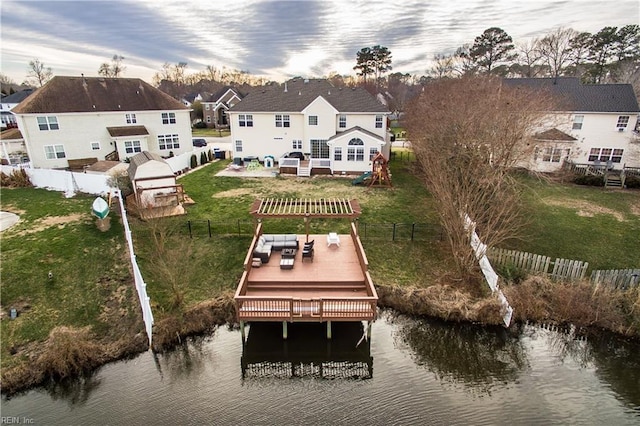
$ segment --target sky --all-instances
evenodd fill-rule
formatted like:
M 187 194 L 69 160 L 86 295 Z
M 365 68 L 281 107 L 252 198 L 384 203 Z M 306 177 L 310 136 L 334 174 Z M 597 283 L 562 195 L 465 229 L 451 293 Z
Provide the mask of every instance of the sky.
M 137 77 L 149 82 L 165 63 L 187 62 L 190 72 L 203 71 L 207 65 L 237 69 L 280 82 L 293 76 L 322 77 L 334 72 L 353 75 L 357 52 L 362 48 L 379 44 L 391 50 L 393 71 L 424 76 L 435 54 L 449 54 L 465 43 L 470 43 L 488 27 L 500 27 L 512 37 L 515 43 L 523 43 L 562 27 L 594 33 L 606 26 L 620 26 L 640 23 L 640 1 L 634 0 L 335 0 L 270 1 L 266 0 L 172 0 L 50 1 L 0 0 L 0 28 L 1 72 L 19 84 L 27 78 L 28 62 L 36 58 L 52 69 L 54 75 L 77 75 L 96 76 L 100 65 L 117 54 L 124 57 L 125 77 Z

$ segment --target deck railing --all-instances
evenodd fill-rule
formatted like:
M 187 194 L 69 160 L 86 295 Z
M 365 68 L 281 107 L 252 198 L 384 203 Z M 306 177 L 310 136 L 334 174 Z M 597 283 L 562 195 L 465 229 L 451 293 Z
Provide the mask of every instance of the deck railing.
M 329 297 L 306 299 L 287 297 L 268 297 L 240 296 L 236 295 L 236 308 L 239 321 L 293 321 L 298 320 L 323 322 L 329 320 L 375 320 L 376 316 L 377 297 Z

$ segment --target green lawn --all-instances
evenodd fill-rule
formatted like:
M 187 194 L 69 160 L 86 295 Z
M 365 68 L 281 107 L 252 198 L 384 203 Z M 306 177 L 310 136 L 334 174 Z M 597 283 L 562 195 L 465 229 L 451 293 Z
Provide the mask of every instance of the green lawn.
M 77 327 L 91 326 L 97 334 L 107 333 L 111 330 L 113 309 L 123 309 L 122 315 L 134 321 L 139 312 L 127 304 L 125 299 L 133 295 L 130 280 L 129 268 L 124 251 L 123 229 L 117 219 L 113 220 L 111 229 L 103 233 L 96 228 L 91 211 L 91 205 L 95 197 L 64 198 L 62 193 L 37 189 L 10 189 L 2 188 L 2 209 L 20 213 L 20 223 L 2 233 L 2 248 L 0 256 L 2 267 L 1 304 L 6 313 L 12 306 L 21 310 L 28 307 L 15 321 L 5 320 L 1 321 L 2 341 L 1 350 L 3 367 L 13 360 L 8 354 L 10 347 L 45 339 L 53 327 L 62 325 Z M 51 280 L 48 276 L 50 271 L 53 276 Z M 118 312 L 118 320 L 123 319 Z
M 228 164 L 228 160 L 216 162 L 182 177 L 179 181 L 196 204 L 187 208 L 187 215 L 158 221 L 143 222 L 131 219 L 137 257 L 148 286 L 156 321 L 201 301 L 235 289 L 250 240 L 250 205 L 256 198 L 273 197 L 341 198 L 358 199 L 364 211 L 359 222 L 369 224 L 364 244 L 374 281 L 379 284 L 430 286 L 451 270 L 446 244 L 434 236 L 418 242 L 390 241 L 388 230 L 376 225 L 382 222 L 417 223 L 437 227 L 438 221 L 432 198 L 411 171 L 414 163 L 397 161 L 390 163 L 394 188 L 369 188 L 351 185 L 350 179 L 323 177 L 309 179 L 290 177 L 242 179 L 214 175 Z M 113 324 L 132 323 L 140 316 L 126 253 L 122 226 L 112 213 L 112 228 L 104 233 L 97 230 L 90 212 L 94 196 L 67 199 L 60 193 L 35 189 L 10 189 L 2 188 L 2 209 L 20 213 L 21 223 L 2 233 L 1 270 L 2 309 L 7 313 L 10 307 L 27 305 L 31 308 L 13 321 L 2 320 L 2 368 L 17 362 L 9 351 L 31 342 L 44 340 L 54 326 L 90 327 L 99 337 L 121 331 Z M 525 203 L 528 239 L 512 242 L 510 248 L 551 256 L 588 261 L 591 267 L 605 269 L 639 267 L 640 237 L 640 191 L 606 191 L 600 188 L 553 183 L 524 177 L 520 179 Z M 204 231 L 189 239 L 186 221 L 235 224 L 239 219 L 249 225 L 244 235 L 238 237 L 234 226 L 209 238 Z M 304 222 L 294 220 L 266 221 L 264 225 L 265 232 L 304 232 Z M 347 220 L 317 221 L 311 223 L 311 233 L 348 232 Z M 154 235 L 163 242 L 160 246 L 154 243 Z M 53 273 L 53 281 L 47 278 L 49 270 Z

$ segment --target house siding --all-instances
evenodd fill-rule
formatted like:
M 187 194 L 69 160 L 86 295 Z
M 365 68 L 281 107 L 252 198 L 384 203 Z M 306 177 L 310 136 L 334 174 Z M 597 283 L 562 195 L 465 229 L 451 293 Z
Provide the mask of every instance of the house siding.
M 179 110 L 175 111 L 125 111 L 117 112 L 22 114 L 18 116 L 18 126 L 27 141 L 27 149 L 34 168 L 66 168 L 68 164 L 67 160 L 72 159 L 96 157 L 100 160 L 104 160 L 105 156 L 114 151 L 114 140 L 121 160 L 134 155 L 125 153 L 124 140 L 140 140 L 142 149 L 164 156 L 168 156 L 170 150 L 176 155 L 192 150 L 189 110 Z M 143 136 L 121 137 L 115 138 L 110 136 L 107 127 L 126 126 L 125 113 L 136 114 L 136 126 L 145 126 L 150 135 Z M 178 134 L 180 148 L 159 150 L 157 136 L 167 134 Z M 39 129 L 37 121 L 38 116 L 56 116 L 60 129 L 43 131 Z M 46 159 L 44 145 L 64 145 L 65 158 L 57 159 Z M 176 124 L 162 124 L 162 112 L 175 112 Z M 91 142 L 97 142 L 101 145 L 99 150 L 92 150 Z

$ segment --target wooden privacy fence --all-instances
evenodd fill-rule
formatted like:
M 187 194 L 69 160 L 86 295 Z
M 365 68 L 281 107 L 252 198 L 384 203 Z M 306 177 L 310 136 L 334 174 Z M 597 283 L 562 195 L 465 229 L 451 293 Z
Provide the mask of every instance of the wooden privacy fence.
M 487 256 L 496 264 L 502 266 L 512 266 L 530 273 L 543 274 L 549 275 L 553 279 L 563 281 L 572 281 L 584 278 L 588 267 L 588 262 L 558 258 L 552 262 L 550 257 L 531 253 L 495 248 L 487 248 Z
M 640 285 L 640 269 L 624 269 L 620 270 L 594 270 L 591 274 L 591 282 L 595 285 L 603 285 L 613 287 L 614 289 L 627 290 L 639 287 Z

